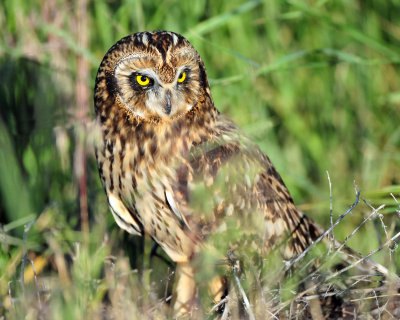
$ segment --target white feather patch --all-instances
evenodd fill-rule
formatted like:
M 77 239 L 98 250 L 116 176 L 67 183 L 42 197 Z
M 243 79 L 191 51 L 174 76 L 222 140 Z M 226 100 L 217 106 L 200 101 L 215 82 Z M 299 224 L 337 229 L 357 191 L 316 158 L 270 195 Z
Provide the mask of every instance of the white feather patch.
M 133 218 L 120 199 L 119 199 L 112 194 L 109 194 L 108 197 L 110 207 L 115 220 L 120 228 L 121 228 L 132 234 L 137 235 L 141 235 L 141 228 Z
M 180 211 L 172 195 L 169 191 L 166 190 L 165 192 L 166 198 L 167 201 L 174 214 L 178 217 L 179 220 L 185 224 L 188 228 L 190 231 L 190 228 L 184 216 Z
M 178 37 L 173 33 L 172 34 L 173 44 L 176 45 L 178 41 Z

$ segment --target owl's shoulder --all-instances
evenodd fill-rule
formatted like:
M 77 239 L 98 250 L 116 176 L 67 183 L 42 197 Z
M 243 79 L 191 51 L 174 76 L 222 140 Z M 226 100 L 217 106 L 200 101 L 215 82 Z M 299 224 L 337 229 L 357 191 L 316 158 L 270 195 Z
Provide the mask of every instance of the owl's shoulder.
M 265 168 L 272 166 L 269 159 L 261 150 L 233 121 L 222 115 L 218 114 L 211 126 L 202 134 L 198 140 L 192 141 L 188 156 L 188 160 L 194 172 L 202 175 L 207 174 L 216 175 L 220 169 L 232 166 L 242 170 L 253 169 L 261 171 Z

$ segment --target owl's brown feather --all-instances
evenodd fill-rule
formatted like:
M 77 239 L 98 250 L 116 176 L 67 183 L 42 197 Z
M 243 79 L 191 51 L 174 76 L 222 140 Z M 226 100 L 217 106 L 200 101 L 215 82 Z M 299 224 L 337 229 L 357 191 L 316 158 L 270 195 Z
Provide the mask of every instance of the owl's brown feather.
M 100 175 L 113 214 L 119 226 L 133 234 L 149 234 L 178 265 L 178 277 L 175 310 L 187 312 L 196 292 L 194 279 L 195 269 L 193 262 L 204 249 L 217 250 L 219 257 L 249 252 L 254 249 L 262 261 L 270 252 L 279 252 L 280 259 L 290 259 L 304 251 L 321 234 L 318 227 L 306 216 L 295 208 L 293 201 L 283 181 L 267 156 L 230 121 L 220 114 L 213 103 L 204 65 L 199 55 L 186 39 L 174 33 L 161 31 L 138 33 L 121 39 L 106 54 L 99 68 L 95 89 L 95 107 L 102 139 L 96 147 L 96 153 Z M 139 76 L 149 80 L 148 85 L 142 85 L 135 79 Z M 216 281 L 225 285 L 227 281 Z M 219 233 L 226 236 L 218 238 Z

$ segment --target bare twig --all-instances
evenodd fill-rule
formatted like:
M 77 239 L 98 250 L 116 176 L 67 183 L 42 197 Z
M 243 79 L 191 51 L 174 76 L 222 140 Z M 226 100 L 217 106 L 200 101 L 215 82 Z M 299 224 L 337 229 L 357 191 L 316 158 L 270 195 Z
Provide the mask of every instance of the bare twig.
M 394 294 L 385 294 L 372 296 L 368 297 L 364 297 L 356 299 L 351 299 L 350 301 L 352 302 L 366 300 L 374 299 L 379 298 L 386 298 L 390 297 L 399 296 L 400 298 L 400 293 Z
M 399 207 L 400 209 L 400 204 L 396 198 L 393 194 L 394 193 L 390 193 L 390 194 Z M 396 212 L 399 218 L 400 218 L 400 210 L 396 210 Z
M 236 285 L 242 298 L 243 304 L 248 315 L 249 320 L 255 320 L 255 317 L 251 309 L 250 303 L 244 290 L 242 286 L 241 285 L 239 278 L 237 274 L 237 272 L 234 268 L 233 273 L 233 274 L 235 282 Z
M 373 294 L 379 310 L 380 307 L 379 304 L 378 296 L 377 298 L 376 292 L 374 289 Z M 379 312 L 378 314 L 379 320 L 381 319 L 381 313 Z
M 319 237 L 305 250 L 300 254 L 286 264 L 284 268 L 285 271 L 289 270 L 293 265 L 299 261 L 318 243 L 328 234 L 342 221 L 344 217 L 348 215 L 356 206 L 359 202 L 360 192 L 359 190 L 356 195 L 356 199 L 355 201 L 348 210 L 337 219 L 334 224 Z
M 24 226 L 23 241 L 23 257 L 21 263 L 20 280 L 23 297 L 24 295 L 25 297 L 24 275 L 25 263 L 30 260 L 27 257 L 27 244 L 26 246 L 27 240 L 27 234 L 30 229 L 36 220 L 32 220 L 31 222 Z
M 380 210 L 384 208 L 385 206 L 384 204 L 375 209 L 373 209 L 373 211 L 368 217 L 364 218 L 362 222 L 353 230 L 351 234 L 347 236 L 341 245 L 338 249 L 334 254 L 335 254 L 341 250 L 355 233 L 374 215 Z
M 387 241 L 381 246 L 360 259 L 356 261 L 350 265 L 338 271 L 326 278 L 326 280 L 329 280 L 350 269 L 363 262 L 378 252 L 392 244 L 396 239 L 400 237 L 400 232 L 399 232 L 392 237 L 392 238 Z M 399 281 L 398 279 L 395 280 Z
M 240 271 L 240 263 L 238 259 L 235 256 L 234 252 L 230 250 L 228 250 L 227 257 L 230 267 L 232 271 L 234 282 L 240 294 L 242 302 L 246 311 L 248 315 L 249 320 L 255 320 L 255 317 L 251 309 L 250 303 L 244 290 L 240 282 L 238 274 Z
M 168 267 L 166 281 L 166 283 L 164 295 L 164 300 L 167 301 L 168 293 L 169 284 L 171 279 L 171 276 L 173 276 L 175 272 L 173 270 L 171 273 L 171 270 L 169 266 Z
M 38 282 L 37 274 L 35 269 L 34 264 L 32 260 L 28 259 L 28 260 L 31 264 L 31 265 L 33 272 L 34 276 L 34 280 L 36 291 L 36 292 L 38 303 L 39 311 L 41 308 L 41 303 L 40 292 Z
M 267 313 L 275 319 L 278 320 L 280 319 L 274 314 L 267 309 L 266 308 Z
M 400 237 L 400 233 L 398 233 L 382 245 L 377 249 L 369 253 L 367 256 L 363 257 L 355 252 L 354 253 L 355 262 L 329 276 L 324 278 L 324 283 L 336 277 L 350 269 L 355 267 L 363 262 L 368 262 L 368 268 L 373 268 L 381 274 L 388 276 L 390 275 L 387 269 L 373 262 L 368 260 L 371 256 L 385 248 L 390 246 L 396 239 Z M 320 241 L 327 235 L 329 235 L 331 230 L 336 227 L 339 222 L 358 204 L 360 196 L 360 191 L 357 191 L 356 196 L 357 194 L 356 200 L 350 208 L 334 223 L 331 222 L 331 228 L 322 234 L 311 246 L 307 248 L 305 252 L 289 262 L 284 271 L 286 271 L 297 262 L 299 261 L 310 251 L 311 247 Z M 383 209 L 384 205 L 379 206 L 381 207 L 375 208 L 372 207 L 373 210 L 350 235 L 346 237 L 344 243 L 340 243 L 333 239 L 335 242 L 335 246 L 337 249 L 334 253 L 328 256 L 330 262 L 338 252 L 344 248 L 346 244 L 354 235 L 370 218 L 379 213 L 379 210 Z M 296 298 L 286 302 L 280 303 L 278 308 L 281 310 L 287 307 L 289 303 L 294 300 L 301 300 L 303 296 L 307 300 L 312 299 L 312 297 L 304 295 L 312 292 L 317 286 L 321 284 L 321 281 L 317 281 L 317 283 L 298 294 Z M 333 292 L 328 289 L 326 293 L 322 295 L 325 297 L 332 295 L 341 294 L 345 291 L 349 290 L 360 282 L 373 281 L 369 279 L 374 275 L 368 275 L 356 280 L 352 285 L 341 292 L 334 290 Z M 325 262 L 305 278 L 300 279 L 300 283 L 305 283 L 309 278 L 314 279 L 319 276 L 318 273 L 328 261 Z M 393 274 L 395 283 L 400 283 L 400 279 Z M 351 254 L 351 252 L 346 252 L 346 254 Z M 306 264 L 309 265 L 310 261 Z
M 366 261 L 368 258 L 380 251 L 386 247 L 387 247 L 395 240 L 400 237 L 400 232 L 399 232 L 385 243 L 385 244 L 381 246 L 367 255 L 358 260 L 344 268 L 340 270 L 325 278 L 324 281 L 326 282 L 336 277 L 350 269 L 353 268 L 362 262 Z M 318 284 L 316 284 L 309 288 L 308 288 L 299 294 L 298 298 L 305 295 L 306 293 L 315 288 Z M 377 264 L 371 264 L 375 267 L 381 272 L 384 274 L 388 274 L 388 272 L 384 267 L 376 265 Z M 400 283 L 400 282 L 399 278 L 394 275 L 392 276 L 394 276 L 397 283 Z
M 332 188 L 331 183 L 330 176 L 328 171 L 326 171 L 327 176 L 328 180 L 330 197 L 330 220 L 331 224 L 332 232 L 329 238 L 330 240 L 330 245 L 329 250 L 330 252 L 333 248 L 334 244 L 334 238 L 333 219 L 333 205 Z
M 25 281 L 24 276 L 26 263 L 29 262 L 31 265 L 33 271 L 35 287 L 39 310 L 41 310 L 41 306 L 42 306 L 41 302 L 40 293 L 37 275 L 36 270 L 34 266 L 34 262 L 28 258 L 27 247 L 27 235 L 30 229 L 36 221 L 35 219 L 24 226 L 23 241 L 23 256 L 21 260 L 21 264 L 20 277 L 16 282 L 20 285 L 23 297 L 25 297 Z M 13 281 L 8 281 L 8 291 L 12 304 L 20 299 L 17 298 L 13 298 L 12 293 L 11 285 Z
M 379 208 L 375 209 L 374 210 L 370 215 L 361 222 L 359 226 L 355 228 L 351 234 L 347 236 L 345 240 L 339 246 L 339 242 L 336 242 L 334 238 L 333 241 L 335 241 L 335 247 L 338 247 L 337 248 L 328 258 L 330 259 L 325 260 L 323 264 L 316 270 L 305 278 L 301 280 L 301 282 L 305 282 L 309 279 L 311 279 L 317 274 L 319 270 L 323 269 L 324 266 L 330 263 L 341 251 L 345 246 L 346 244 L 363 225 L 378 211 L 384 207 L 382 204 Z M 309 261 L 306 266 L 311 263 Z
M 210 315 L 214 313 L 219 307 L 227 302 L 227 297 L 225 297 L 213 306 L 208 313 Z
M 394 193 L 390 193 L 390 194 L 399 207 L 400 207 L 400 204 L 396 198 L 393 194 Z
M 383 217 L 382 214 L 377 214 L 377 216 L 380 220 L 386 236 L 386 241 L 388 238 L 387 228 L 383 221 Z M 377 212 L 379 210 L 375 210 L 375 209 L 367 200 L 362 197 L 361 199 L 362 199 L 365 204 L 373 210 Z M 380 237 L 378 238 L 379 244 L 379 245 L 383 245 L 382 244 Z

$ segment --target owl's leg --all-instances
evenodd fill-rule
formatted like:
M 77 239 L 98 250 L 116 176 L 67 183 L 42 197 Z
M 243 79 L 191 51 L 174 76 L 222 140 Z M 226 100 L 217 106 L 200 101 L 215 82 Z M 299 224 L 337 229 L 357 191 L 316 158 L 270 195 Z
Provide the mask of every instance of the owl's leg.
M 227 282 L 226 278 L 220 276 L 216 276 L 210 281 L 209 286 L 209 291 L 214 303 L 216 304 L 220 302 L 226 294 L 227 292 Z
M 196 286 L 194 276 L 194 269 L 189 262 L 182 262 L 177 264 L 176 271 L 175 281 L 174 296 L 173 306 L 174 310 L 174 316 L 177 318 L 192 318 L 193 309 L 195 305 L 196 291 Z

